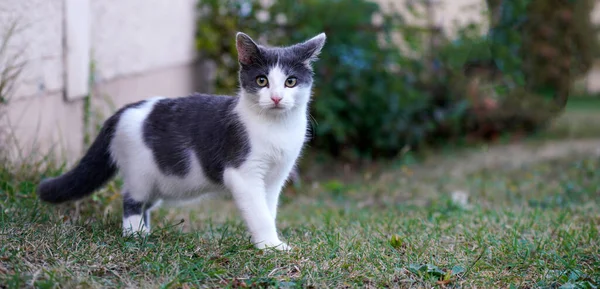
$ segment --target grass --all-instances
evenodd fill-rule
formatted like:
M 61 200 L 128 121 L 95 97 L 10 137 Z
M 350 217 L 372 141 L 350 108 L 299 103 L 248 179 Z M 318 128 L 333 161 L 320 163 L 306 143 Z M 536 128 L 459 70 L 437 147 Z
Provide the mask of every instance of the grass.
M 569 100 L 566 107 L 568 111 L 585 111 L 600 110 L 600 95 L 591 95 L 593 96 L 588 96 L 574 97 Z
M 162 211 L 155 215 L 156 231 L 147 238 L 121 238 L 119 212 L 103 214 L 101 206 L 93 200 L 84 201 L 81 207 L 96 207 L 98 211 L 77 211 L 73 205 L 57 209 L 38 203 L 33 194 L 35 184 L 28 181 L 2 182 L 0 281 L 8 288 L 31 286 L 45 288 L 142 286 L 161 288 L 262 286 L 287 287 L 332 287 L 357 286 L 415 288 L 432 287 L 447 281 L 447 286 L 498 288 L 555 287 L 566 284 L 600 284 L 600 159 L 568 159 L 513 170 L 503 171 L 480 171 L 461 178 L 417 178 L 407 169 L 396 172 L 394 179 L 380 178 L 366 184 L 347 184 L 324 182 L 304 193 L 288 191 L 283 200 L 279 224 L 283 237 L 297 248 L 291 254 L 254 250 L 248 241 L 249 237 L 230 203 L 220 200 L 211 200 L 196 211 L 188 210 Z M 452 188 L 458 186 L 470 193 L 468 203 L 453 201 Z
M 586 138 L 596 138 L 600 137 L 600 126 L 594 125 L 596 123 L 600 120 L 600 96 L 594 96 L 596 97 L 580 98 L 575 98 L 570 100 L 567 104 L 566 111 L 550 125 L 549 129 L 542 134 L 543 139 L 563 139 Z
M 0 288 L 95 288 L 118 287 L 169 288 L 221 287 L 338 288 L 356 287 L 379 288 L 594 288 L 600 285 L 600 159 L 597 155 L 573 154 L 516 167 L 487 167 L 458 173 L 451 166 L 446 170 L 431 171 L 423 164 L 392 166 L 381 173 L 353 172 L 353 178 L 337 179 L 315 179 L 285 190 L 277 223 L 283 238 L 296 248 L 288 253 L 255 250 L 251 245 L 247 233 L 231 201 L 217 199 L 208 201 L 192 208 L 161 210 L 153 215 L 154 232 L 146 238 L 121 237 L 119 183 L 115 182 L 94 196 L 79 203 L 53 207 L 40 203 L 33 192 L 40 175 L 9 174 L 5 170 L 0 176 Z M 430 157 L 435 161 L 451 160 L 450 165 L 460 166 L 461 160 L 444 154 Z

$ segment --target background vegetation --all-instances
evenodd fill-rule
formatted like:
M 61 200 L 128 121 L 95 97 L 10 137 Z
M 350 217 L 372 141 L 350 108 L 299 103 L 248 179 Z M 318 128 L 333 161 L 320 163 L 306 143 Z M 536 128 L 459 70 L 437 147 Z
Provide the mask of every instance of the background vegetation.
M 198 9 L 202 13 L 198 23 L 197 46 L 203 57 L 217 61 L 216 91 L 226 93 L 234 91 L 237 85 L 237 63 L 233 36 L 240 26 L 249 34 L 271 45 L 284 45 L 304 40 L 322 31 L 330 36 L 316 68 L 317 80 L 312 114 L 318 122 L 314 126 L 314 145 L 336 155 L 367 158 L 397 154 L 408 146 L 414 147 L 469 135 L 489 139 L 506 132 L 519 131 L 532 132 L 558 114 L 564 106 L 573 80 L 587 72 L 597 51 L 595 38 L 589 36 L 593 31 L 589 15 L 592 2 L 588 0 L 576 1 L 489 1 L 491 29 L 485 32 L 479 22 L 461 28 L 457 38 L 450 40 L 436 27 L 411 25 L 405 20 L 407 16 L 427 17 L 421 13 L 430 1 L 409 1 L 404 14 L 381 9 L 375 2 L 364 0 L 333 1 L 317 0 L 301 1 L 283 0 L 264 7 L 259 0 L 241 1 L 200 0 Z

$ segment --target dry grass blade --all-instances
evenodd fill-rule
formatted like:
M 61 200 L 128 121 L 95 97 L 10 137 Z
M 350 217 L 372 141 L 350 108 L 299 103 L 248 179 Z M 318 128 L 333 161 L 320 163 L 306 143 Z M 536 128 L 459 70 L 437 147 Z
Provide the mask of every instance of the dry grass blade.
M 0 43 L 0 103 L 6 103 L 10 98 L 14 92 L 17 81 L 25 66 L 25 62 L 21 57 L 24 52 L 21 48 L 13 52 L 11 46 L 11 41 L 18 31 L 18 27 L 16 21 L 7 26 L 6 31 L 2 31 L 2 37 Z
M 23 50 L 18 49 L 14 51 L 11 46 L 11 42 L 18 31 L 18 26 L 16 21 L 8 25 L 5 31 L 0 31 L 2 34 L 0 40 L 0 120 L 4 119 L 6 111 L 6 105 L 14 93 L 19 77 L 23 71 L 26 63 L 22 58 Z M 4 161 L 3 159 L 7 157 L 6 154 L 7 147 L 5 147 L 8 142 L 6 138 L 7 131 L 2 127 L 0 127 L 0 160 Z

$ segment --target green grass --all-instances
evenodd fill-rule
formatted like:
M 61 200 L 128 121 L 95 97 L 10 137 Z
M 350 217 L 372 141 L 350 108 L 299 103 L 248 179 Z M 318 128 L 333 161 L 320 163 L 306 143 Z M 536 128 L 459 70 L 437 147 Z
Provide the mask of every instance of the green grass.
M 541 137 L 544 139 L 571 139 L 594 138 L 600 138 L 600 126 L 595 124 L 600 123 L 600 97 L 589 97 L 574 98 L 569 100 L 565 109 L 565 112 L 550 124 L 549 128 L 541 133 Z
M 155 231 L 147 238 L 121 238 L 118 199 L 112 200 L 114 187 L 76 205 L 67 205 L 56 208 L 39 203 L 34 196 L 35 180 L 21 179 L 3 174 L 0 188 L 0 287 L 15 288 L 29 287 L 48 288 L 152 287 L 159 288 L 226 287 L 369 287 L 430 288 L 445 282 L 446 286 L 490 288 L 554 288 L 573 285 L 600 285 L 600 159 L 586 157 L 571 157 L 513 170 L 481 170 L 463 176 L 416 174 L 409 166 L 367 180 L 357 177 L 356 182 L 344 184 L 334 181 L 319 182 L 285 192 L 278 222 L 282 237 L 297 248 L 292 252 L 284 253 L 255 250 L 248 241 L 249 237 L 232 204 L 226 200 L 211 200 L 194 209 L 162 210 L 154 215 Z M 451 193 L 456 187 L 468 192 L 468 204 L 453 201 Z
M 572 97 L 567 103 L 567 110 L 574 111 L 583 111 L 596 110 L 596 111 L 600 110 L 600 98 L 599 94 L 594 96 L 580 97 Z
M 363 170 L 343 172 L 344 166 L 334 165 L 322 169 L 322 173 L 304 173 L 306 180 L 301 187 L 289 187 L 283 195 L 278 221 L 282 238 L 296 248 L 290 253 L 255 250 L 249 242 L 249 236 L 231 201 L 215 199 L 190 208 L 160 210 L 153 215 L 153 233 L 145 238 L 121 237 L 119 180 L 84 201 L 55 207 L 40 203 L 34 193 L 39 177 L 57 172 L 36 173 L 36 167 L 22 167 L 16 175 L 0 169 L 0 288 L 74 288 L 139 287 L 146 288 L 245 287 L 314 288 L 381 287 L 404 288 L 595 288 L 600 285 L 600 157 L 589 154 L 562 155 L 519 166 L 489 165 L 476 156 L 500 155 L 500 159 L 530 159 L 537 146 L 557 138 L 570 139 L 600 137 L 591 121 L 600 118 L 596 112 L 572 105 L 563 116 L 540 138 L 532 142 L 516 155 L 513 151 L 477 152 L 480 148 L 470 148 L 475 157 L 468 157 L 469 152 L 448 150 L 428 156 L 424 162 L 392 161 Z M 591 119 L 586 123 L 564 121 L 585 116 Z

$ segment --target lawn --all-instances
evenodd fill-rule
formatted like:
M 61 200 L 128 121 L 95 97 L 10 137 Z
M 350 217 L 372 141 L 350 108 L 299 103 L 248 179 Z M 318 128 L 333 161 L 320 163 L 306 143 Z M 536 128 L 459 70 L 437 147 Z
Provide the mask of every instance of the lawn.
M 551 150 L 555 140 L 537 141 L 506 154 L 506 147 L 472 148 L 468 151 L 431 154 L 426 160 L 410 164 L 398 160 L 372 174 L 368 169 L 343 173 L 345 178 L 312 179 L 287 189 L 283 196 L 278 222 L 282 237 L 296 248 L 288 253 L 256 250 L 252 247 L 242 222 L 229 200 L 214 199 L 190 208 L 161 210 L 153 215 L 154 232 L 146 238 L 122 237 L 117 181 L 95 196 L 78 203 L 56 207 L 40 204 L 34 195 L 37 174 L 0 175 L 0 287 L 81 288 L 128 287 L 161 288 L 229 287 L 332 288 L 347 287 L 442 288 L 595 288 L 600 285 L 600 161 L 598 150 L 591 150 L 600 140 L 593 140 L 586 150 L 562 151 L 554 156 L 535 159 L 536 151 Z M 500 157 L 475 165 L 468 165 L 495 152 Z M 580 148 L 567 140 L 561 140 L 562 146 Z M 578 115 L 581 111 L 574 109 L 564 116 Z M 534 161 L 513 161 L 524 160 L 533 155 Z

